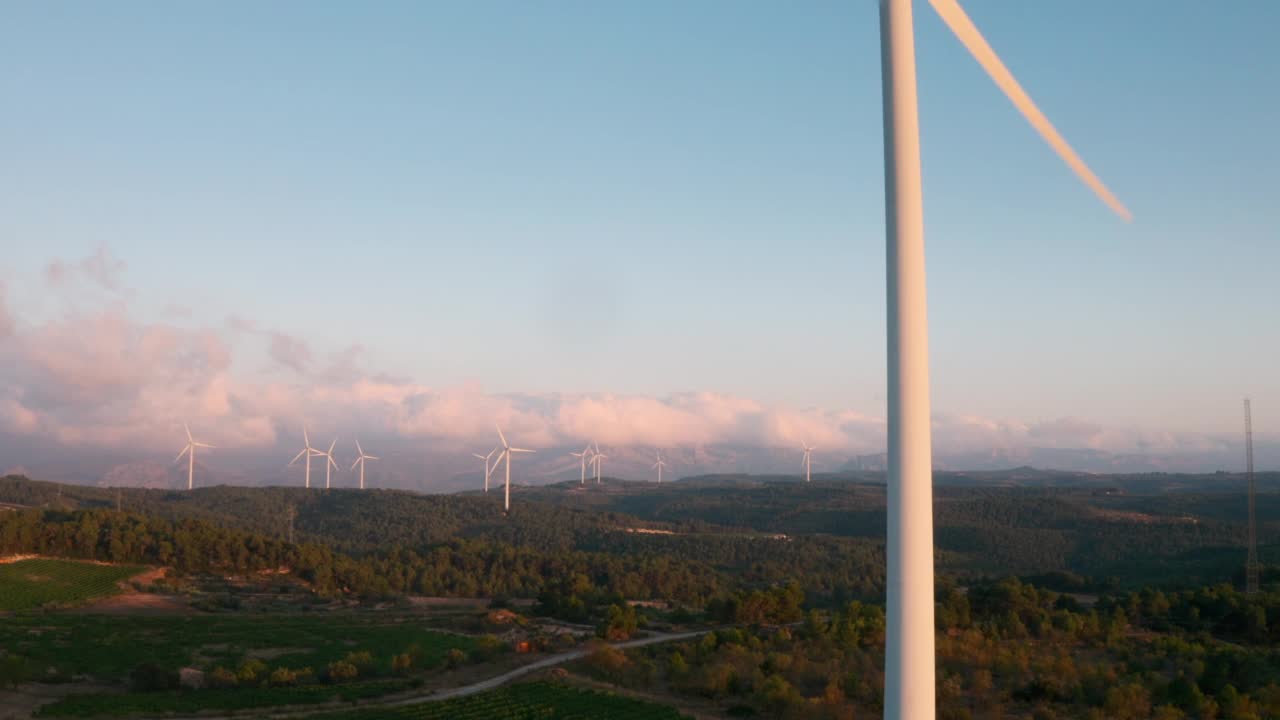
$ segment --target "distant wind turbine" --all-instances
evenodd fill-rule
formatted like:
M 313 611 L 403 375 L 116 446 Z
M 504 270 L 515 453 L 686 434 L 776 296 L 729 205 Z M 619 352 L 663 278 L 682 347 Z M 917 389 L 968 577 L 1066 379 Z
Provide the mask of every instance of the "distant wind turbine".
M 375 456 L 365 454 L 357 439 L 356 443 L 358 452 L 358 457 L 351 467 L 353 470 L 358 463 L 360 470 L 360 489 L 365 489 L 365 461 L 370 460 L 376 460 L 381 459 Z
M 590 460 L 592 451 L 590 445 L 587 445 L 582 452 L 571 452 L 570 454 L 575 457 L 580 458 L 581 470 L 581 477 L 580 484 L 585 484 L 585 479 L 586 467 Z
M 811 478 L 811 461 L 812 451 L 816 449 L 815 447 L 811 447 L 802 442 L 802 445 L 804 452 L 802 463 L 806 472 L 806 482 L 810 482 Z
M 194 440 L 188 427 L 184 422 L 184 427 L 188 439 L 188 443 L 175 459 L 175 463 L 185 455 L 189 457 L 188 480 L 188 490 L 193 490 L 194 457 L 195 453 L 195 448 L 199 447 L 206 448 L 214 448 L 215 446 Z
M 503 448 L 502 452 L 494 463 L 494 467 L 505 458 L 506 462 L 505 469 L 505 476 L 504 514 L 509 512 L 510 503 L 511 457 L 512 453 L 534 453 L 534 450 L 511 447 L 508 443 L 500 428 L 495 425 L 499 435 Z
M 887 510 L 886 641 L 884 707 L 885 720 L 933 720 L 936 714 L 935 680 L 934 559 L 928 332 L 923 209 L 912 0 L 880 0 L 880 23 L 885 174 L 887 301 Z M 1080 159 L 1023 90 L 955 0 L 929 0 L 941 18 L 1039 134 L 1094 193 L 1126 222 L 1131 214 Z
M 662 480 L 662 473 L 665 466 L 665 463 L 662 458 L 659 449 L 656 453 L 657 462 L 651 467 L 657 469 L 658 473 L 657 483 L 661 484 Z
M 304 447 L 289 463 L 290 467 L 300 459 L 305 457 L 305 487 L 310 488 L 310 466 L 311 457 L 324 454 L 322 452 L 310 446 L 307 430 L 304 425 Z
M 315 451 L 316 456 L 326 458 L 325 471 L 326 469 L 326 490 L 330 489 L 331 470 L 338 467 L 333 457 L 333 451 L 336 444 L 336 437 L 327 451 Z
M 491 468 L 489 464 L 489 459 L 499 449 L 495 448 L 485 455 L 481 455 L 473 452 L 473 456 L 484 461 L 485 466 L 484 483 L 484 492 L 488 493 L 489 485 L 489 481 L 492 470 L 496 468 L 501 458 L 494 462 Z
M 598 445 L 593 442 L 595 446 L 592 461 L 595 465 L 597 485 L 601 483 L 601 470 L 602 460 L 608 457 L 600 451 Z

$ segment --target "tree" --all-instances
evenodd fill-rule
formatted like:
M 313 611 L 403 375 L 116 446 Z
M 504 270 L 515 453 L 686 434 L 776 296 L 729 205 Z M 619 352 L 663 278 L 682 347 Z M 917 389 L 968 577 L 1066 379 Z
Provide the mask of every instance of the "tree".
M 621 641 L 629 639 L 635 634 L 638 624 L 635 608 L 631 606 L 621 606 L 614 604 L 609 606 L 604 622 L 598 630 L 598 635 L 609 641 Z
M 1107 692 L 1104 707 L 1107 717 L 1113 720 L 1150 720 L 1152 708 L 1149 691 L 1137 683 L 1125 683 L 1112 688 Z

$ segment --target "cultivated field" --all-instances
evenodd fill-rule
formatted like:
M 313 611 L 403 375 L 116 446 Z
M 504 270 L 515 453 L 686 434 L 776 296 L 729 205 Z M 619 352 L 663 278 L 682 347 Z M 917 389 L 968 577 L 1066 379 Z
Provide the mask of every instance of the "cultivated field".
M 134 715 L 194 714 L 204 711 L 223 711 L 230 712 L 298 705 L 320 705 L 337 701 L 348 702 L 411 690 L 422 682 L 401 678 L 343 685 L 314 684 L 296 687 L 260 687 L 154 692 L 72 694 L 63 699 L 40 708 L 35 717 L 48 718 L 71 718 L 114 717 Z
M 354 651 L 369 651 L 377 673 L 389 673 L 392 654 L 413 652 L 419 669 L 441 665 L 450 648 L 470 652 L 476 645 L 474 638 L 429 630 L 413 617 L 319 612 L 292 615 L 249 615 L 237 614 L 170 616 L 132 616 L 126 625 L 117 617 L 88 614 L 66 614 L 10 617 L 0 624 L 0 646 L 27 657 L 34 667 L 55 669 L 59 676 L 85 675 L 101 681 L 124 681 L 139 664 L 152 663 L 171 668 L 190 666 L 205 669 L 221 666 L 232 668 L 253 657 L 273 667 L 320 669 Z M 69 646 L 78 649 L 73 654 L 65 651 Z
M 232 711 L 256 707 L 323 704 L 337 700 L 350 701 L 406 691 L 421 685 L 423 674 L 442 670 L 451 651 L 464 663 L 480 662 L 495 652 L 472 637 L 431 630 L 417 616 L 392 613 L 304 612 L 293 614 L 247 614 L 132 615 L 125 624 L 120 617 L 83 613 L 19 614 L 0 622 L 0 647 L 22 656 L 32 678 L 65 682 L 75 678 L 116 685 L 131 684 L 138 667 L 153 666 L 175 673 L 181 668 L 234 673 L 236 687 L 148 692 L 100 692 L 72 694 L 39 710 L 42 717 L 72 717 L 185 714 L 214 709 Z M 331 663 L 347 660 L 354 654 L 362 657 L 356 676 L 328 685 L 324 676 Z M 404 664 L 394 666 L 398 655 Z
M 64 560 L 38 558 L 22 560 L 0 565 L 0 611 L 16 611 L 32 609 L 49 604 L 70 605 L 120 592 L 119 583 L 144 571 L 142 567 L 106 565 Z
M 576 689 L 545 682 L 532 682 L 479 694 L 437 702 L 430 702 L 395 708 L 374 708 L 313 716 L 311 720 L 377 720 L 383 718 L 398 718 L 404 720 L 680 720 L 687 718 L 676 709 L 608 693 Z

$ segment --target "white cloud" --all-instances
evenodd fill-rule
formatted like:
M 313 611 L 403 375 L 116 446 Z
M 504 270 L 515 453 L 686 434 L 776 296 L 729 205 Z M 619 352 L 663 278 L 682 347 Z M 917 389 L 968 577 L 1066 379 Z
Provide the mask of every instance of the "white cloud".
M 67 445 L 144 451 L 168 450 L 181 423 L 190 422 L 207 439 L 223 446 L 274 447 L 279 432 L 293 434 L 305 423 L 329 433 L 387 433 L 413 439 L 491 443 L 496 422 L 521 444 L 537 446 L 577 445 L 593 439 L 610 446 L 692 447 L 719 444 L 795 448 L 804 442 L 830 452 L 877 453 L 885 446 L 885 423 L 881 417 L 852 410 L 797 409 L 719 393 L 691 392 L 659 397 L 606 394 L 491 394 L 474 384 L 440 388 L 385 376 L 361 367 L 362 347 L 345 348 L 318 364 L 308 343 L 279 331 L 261 330 L 252 321 L 234 317 L 221 327 L 188 327 L 131 320 L 124 303 L 37 323 L 15 323 L 0 286 L 0 363 L 7 369 L 0 379 L 0 433 L 41 439 Z M 993 448 L 1086 448 L 1114 452 L 1201 451 L 1222 446 L 1213 438 L 1110 428 L 1072 417 L 1031 424 L 972 416 L 939 414 L 933 420 L 935 449 L 942 453 L 961 453 Z M 80 282 L 118 289 L 123 265 L 103 249 L 85 261 L 51 263 L 49 275 L 69 293 Z M 233 375 L 233 356 L 251 343 L 264 343 L 271 358 L 299 373 L 292 382 L 250 379 Z

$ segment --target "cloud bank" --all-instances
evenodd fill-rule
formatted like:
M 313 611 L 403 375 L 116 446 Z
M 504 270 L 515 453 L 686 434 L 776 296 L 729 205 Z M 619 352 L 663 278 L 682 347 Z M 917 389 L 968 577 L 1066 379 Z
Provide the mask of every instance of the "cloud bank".
M 715 392 L 681 392 L 662 397 L 607 394 L 492 394 L 475 384 L 441 387 L 386 376 L 364 366 L 359 345 L 327 353 L 289 334 L 234 316 L 218 327 L 185 326 L 166 322 L 142 322 L 131 316 L 123 280 L 124 264 L 104 249 L 84 260 L 51 262 L 45 275 L 48 292 L 77 295 L 89 290 L 111 294 L 111 301 L 94 303 L 51 320 L 27 322 L 0 284 L 0 377 L 0 434 L 61 445 L 147 453 L 171 451 L 185 421 L 203 438 L 224 447 L 274 447 L 281 435 L 296 436 L 304 423 L 324 434 L 364 435 L 391 434 L 408 439 L 460 444 L 492 442 L 495 422 L 516 442 L 531 447 L 564 447 L 595 440 L 611 446 L 693 447 L 715 445 L 795 448 L 803 442 L 827 450 L 860 455 L 883 452 L 886 426 L 882 416 L 849 409 L 791 408 Z M 1117 453 L 1204 452 L 1222 444 L 1207 436 L 1109 428 L 1073 417 L 1035 423 L 941 414 L 933 418 L 935 450 L 951 454 L 1022 447 L 1083 448 Z M 264 378 L 245 372 L 235 358 L 256 352 L 290 371 Z

